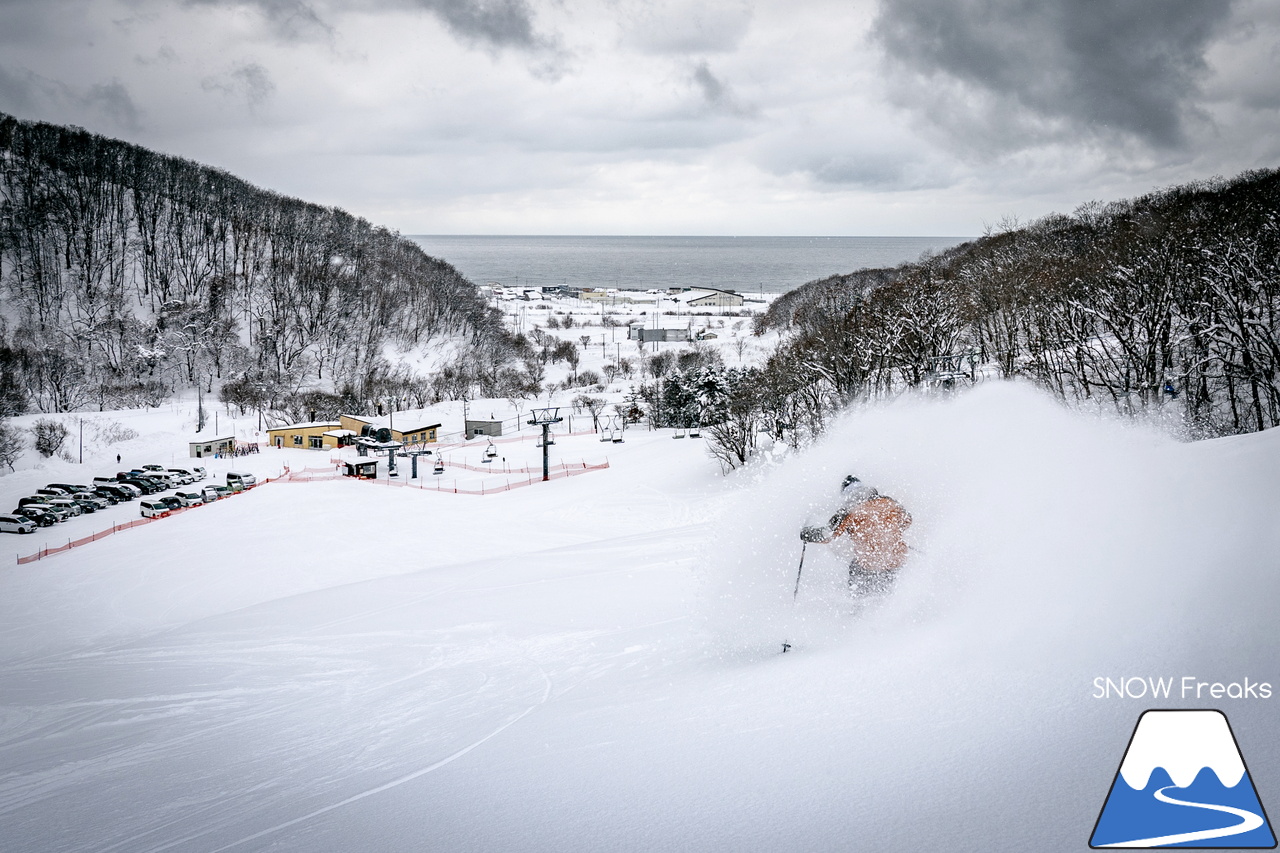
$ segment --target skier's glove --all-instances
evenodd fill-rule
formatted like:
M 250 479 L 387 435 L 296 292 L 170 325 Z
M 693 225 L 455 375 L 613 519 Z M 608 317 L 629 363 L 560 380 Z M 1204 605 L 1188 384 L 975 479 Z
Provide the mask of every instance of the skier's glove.
M 807 543 L 818 543 L 826 541 L 828 537 L 828 532 L 825 528 L 819 527 L 807 526 L 802 529 L 800 533 L 800 538 Z

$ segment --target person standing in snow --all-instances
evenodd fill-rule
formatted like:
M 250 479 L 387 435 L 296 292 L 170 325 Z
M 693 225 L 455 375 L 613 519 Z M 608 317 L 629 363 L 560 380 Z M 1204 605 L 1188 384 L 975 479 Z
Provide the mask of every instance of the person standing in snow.
M 904 534 L 912 522 L 911 516 L 898 501 L 880 493 L 851 474 L 843 481 L 841 493 L 842 505 L 825 526 L 807 526 L 801 530 L 801 539 L 807 543 L 831 544 L 836 554 L 849 560 L 849 588 L 853 595 L 884 594 L 892 590 L 898 569 L 905 563 L 909 550 Z

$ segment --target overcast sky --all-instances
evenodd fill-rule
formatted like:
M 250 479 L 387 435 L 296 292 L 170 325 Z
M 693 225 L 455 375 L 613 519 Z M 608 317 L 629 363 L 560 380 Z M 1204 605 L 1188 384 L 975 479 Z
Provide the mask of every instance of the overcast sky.
M 349 211 L 405 233 L 504 234 L 974 235 L 1008 217 L 1030 218 L 1183 182 L 1280 164 L 1280 3 L 1261 0 L 684 0 L 0 0 L 0 110 L 23 118 L 68 123 L 226 169 L 258 185 Z

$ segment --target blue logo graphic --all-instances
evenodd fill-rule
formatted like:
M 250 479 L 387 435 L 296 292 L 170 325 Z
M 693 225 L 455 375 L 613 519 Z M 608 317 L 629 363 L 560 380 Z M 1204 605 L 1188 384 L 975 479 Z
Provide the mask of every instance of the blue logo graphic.
M 1225 715 L 1215 710 L 1148 710 L 1140 717 L 1090 839 L 1090 848 L 1199 848 L 1272 849 L 1278 845 Z

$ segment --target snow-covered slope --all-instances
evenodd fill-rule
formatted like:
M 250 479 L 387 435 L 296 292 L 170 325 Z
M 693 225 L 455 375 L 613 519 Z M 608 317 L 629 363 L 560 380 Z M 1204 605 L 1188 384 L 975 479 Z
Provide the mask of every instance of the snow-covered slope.
M 1221 707 L 1229 716 L 1264 803 L 1280 775 L 1273 700 L 1094 699 L 1095 677 L 1191 675 L 1208 682 L 1249 679 L 1276 684 L 1280 433 L 1185 445 L 1137 428 L 1070 413 L 1027 388 L 999 384 L 946 401 L 905 401 L 850 414 L 821 444 L 773 469 L 722 477 L 696 441 L 636 432 L 609 450 L 610 469 L 483 498 L 351 482 L 275 484 L 0 575 L 0 847 L 12 851 L 425 850 L 1083 850 L 1139 713 L 1149 707 Z M 804 520 L 825 518 L 841 479 L 852 471 L 898 498 L 913 512 L 913 556 L 892 599 L 854 619 L 841 591 L 843 568 L 819 546 L 807 547 L 800 596 L 792 602 Z M 555 452 L 593 457 L 587 438 L 562 440 Z

